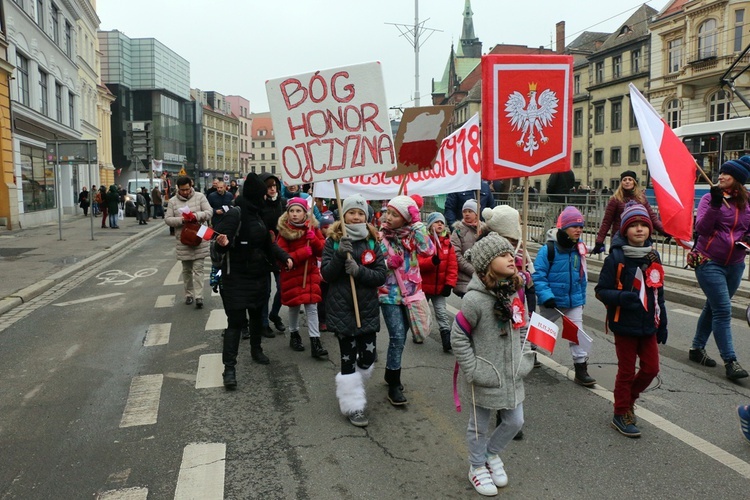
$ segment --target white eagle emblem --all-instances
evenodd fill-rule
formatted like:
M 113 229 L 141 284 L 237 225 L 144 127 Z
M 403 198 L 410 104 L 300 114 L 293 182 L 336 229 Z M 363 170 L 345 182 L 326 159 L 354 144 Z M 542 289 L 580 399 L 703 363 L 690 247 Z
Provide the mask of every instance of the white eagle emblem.
M 540 145 L 536 137 L 537 130 L 542 144 L 546 144 L 548 139 L 543 132 L 543 127 L 550 126 L 557 112 L 558 100 L 554 91 L 547 89 L 541 92 L 537 100 L 537 83 L 531 82 L 529 86 L 529 99 L 528 106 L 521 92 L 515 91 L 509 96 L 505 106 L 506 116 L 510 119 L 510 123 L 514 130 L 522 130 L 522 135 L 515 145 L 519 147 L 523 146 L 523 150 L 533 156 L 534 151 L 538 150 Z

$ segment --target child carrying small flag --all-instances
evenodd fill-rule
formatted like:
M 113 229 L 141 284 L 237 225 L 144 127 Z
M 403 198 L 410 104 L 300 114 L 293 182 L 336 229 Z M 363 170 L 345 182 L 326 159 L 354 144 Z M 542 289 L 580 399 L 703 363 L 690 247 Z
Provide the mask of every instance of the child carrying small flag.
M 489 496 L 498 494 L 497 487 L 505 487 L 509 481 L 500 455 L 523 425 L 524 378 L 533 368 L 533 355 L 528 343 L 523 350 L 520 336 L 520 328 L 524 322 L 523 305 L 516 293 L 524 285 L 515 265 L 515 250 L 507 240 L 493 232 L 477 241 L 466 254 L 475 270 L 462 301 L 461 311 L 457 314 L 451 333 L 451 344 L 462 373 L 460 391 L 462 398 L 470 409 L 467 434 L 470 468 L 468 475 L 470 481 L 478 493 Z M 502 416 L 501 423 L 489 434 L 490 419 L 498 409 Z
M 634 438 L 641 437 L 634 412 L 634 405 L 641 392 L 647 388 L 659 372 L 659 353 L 657 343 L 665 344 L 668 336 L 666 311 L 663 291 L 664 275 L 658 252 L 651 245 L 652 223 L 647 211 L 642 205 L 633 202 L 628 204 L 622 214 L 620 231 L 613 238 L 610 253 L 605 260 L 595 289 L 597 298 L 607 306 L 607 327 L 614 333 L 618 367 L 614 391 L 614 415 L 610 426 L 627 437 Z M 640 367 L 636 375 L 636 357 L 640 357 Z

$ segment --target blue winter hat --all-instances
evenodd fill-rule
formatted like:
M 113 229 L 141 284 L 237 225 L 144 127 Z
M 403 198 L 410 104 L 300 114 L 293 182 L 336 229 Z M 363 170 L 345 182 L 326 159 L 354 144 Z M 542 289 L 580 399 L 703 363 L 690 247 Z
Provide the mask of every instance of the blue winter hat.
M 746 155 L 736 160 L 730 160 L 724 163 L 720 168 L 719 173 L 724 173 L 730 175 L 737 181 L 742 184 L 746 183 L 750 174 L 750 155 Z
M 629 226 L 637 222 L 641 222 L 647 225 L 649 229 L 649 233 L 653 233 L 653 224 L 647 210 L 644 205 L 634 201 L 626 203 L 626 206 L 621 215 L 621 219 L 620 234 L 625 236 Z
M 426 225 L 428 229 L 429 229 L 431 225 L 438 221 L 442 221 L 444 225 L 445 223 L 446 225 L 446 220 L 443 214 L 439 212 L 433 212 L 428 215 L 426 222 Z

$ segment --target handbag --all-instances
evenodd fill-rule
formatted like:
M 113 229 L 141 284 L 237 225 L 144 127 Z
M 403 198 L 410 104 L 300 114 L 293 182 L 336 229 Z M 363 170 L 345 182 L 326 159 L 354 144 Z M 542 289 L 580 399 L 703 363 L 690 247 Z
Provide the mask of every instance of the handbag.
M 414 340 L 418 343 L 422 343 L 431 331 L 431 314 L 428 302 L 424 293 L 421 289 L 416 293 L 410 296 L 406 295 L 407 291 L 402 279 L 397 270 L 393 270 L 402 295 L 402 301 L 407 310 L 410 326 Z M 386 244 L 390 255 L 392 252 L 390 245 Z
M 180 235 L 180 239 L 181 243 L 187 246 L 196 247 L 200 245 L 203 240 L 197 233 L 201 226 L 198 222 L 184 222 Z

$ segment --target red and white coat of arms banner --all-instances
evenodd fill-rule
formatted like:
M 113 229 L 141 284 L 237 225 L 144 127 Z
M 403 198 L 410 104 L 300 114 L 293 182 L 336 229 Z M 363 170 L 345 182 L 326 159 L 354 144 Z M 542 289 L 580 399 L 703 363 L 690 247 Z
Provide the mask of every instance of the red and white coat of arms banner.
M 489 180 L 523 177 L 566 171 L 571 169 L 570 159 L 572 140 L 573 57 L 561 55 L 488 55 L 482 57 L 482 178 Z

